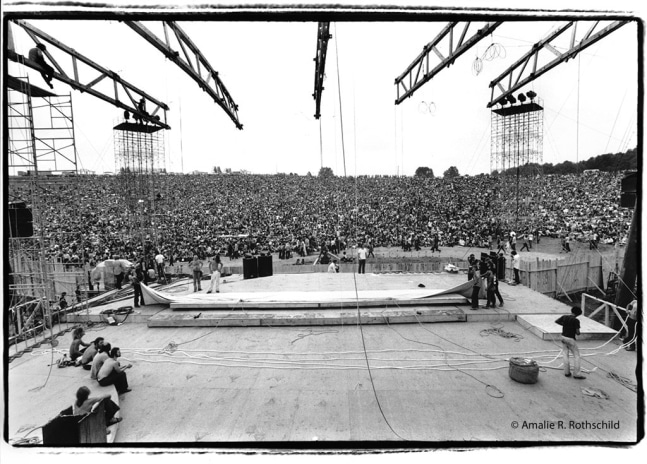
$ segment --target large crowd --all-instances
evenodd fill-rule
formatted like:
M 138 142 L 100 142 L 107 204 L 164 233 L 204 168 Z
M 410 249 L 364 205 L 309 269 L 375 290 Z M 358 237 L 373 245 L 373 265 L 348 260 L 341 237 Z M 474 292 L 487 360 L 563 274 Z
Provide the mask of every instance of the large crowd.
M 621 173 L 600 173 L 590 175 L 540 175 L 516 179 L 488 175 L 464 176 L 451 179 L 389 176 L 327 177 L 284 175 L 195 174 L 191 175 L 173 174 L 157 175 L 152 181 L 151 201 L 132 205 L 122 192 L 126 191 L 119 175 L 86 175 L 60 179 L 50 183 L 9 182 L 10 197 L 27 200 L 38 198 L 40 221 L 48 252 L 54 261 L 68 263 L 98 262 L 115 256 L 135 262 L 162 253 L 170 263 L 191 260 L 194 255 L 204 258 L 218 252 L 230 258 L 264 250 L 288 255 L 317 253 L 323 243 L 339 251 L 361 243 L 371 247 L 401 247 L 405 249 L 431 247 L 435 240 L 439 246 L 486 246 L 513 231 L 518 235 L 532 233 L 539 237 L 568 237 L 572 240 L 588 240 L 595 234 L 598 242 L 612 244 L 625 240 L 633 211 L 619 206 Z M 141 229 L 142 218 L 152 222 Z

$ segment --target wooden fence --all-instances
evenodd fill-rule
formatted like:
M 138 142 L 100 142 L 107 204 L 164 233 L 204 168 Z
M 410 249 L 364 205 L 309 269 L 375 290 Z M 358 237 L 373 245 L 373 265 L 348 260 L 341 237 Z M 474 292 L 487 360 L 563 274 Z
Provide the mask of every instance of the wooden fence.
M 591 255 L 588 261 L 584 261 L 577 257 L 563 259 L 521 260 L 519 268 L 520 278 L 522 284 L 540 293 L 553 297 L 561 295 L 590 290 L 604 290 L 604 278 L 601 256 Z M 507 260 L 506 267 L 508 277 L 513 275 L 511 260 Z

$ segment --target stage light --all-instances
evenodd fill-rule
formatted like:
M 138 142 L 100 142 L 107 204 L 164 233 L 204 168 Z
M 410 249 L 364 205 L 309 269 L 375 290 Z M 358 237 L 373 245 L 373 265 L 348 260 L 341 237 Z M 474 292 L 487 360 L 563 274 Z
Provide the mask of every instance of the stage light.
M 510 103 L 511 104 L 515 104 L 517 100 L 516 99 L 511 93 L 510 95 L 508 95 L 507 99 Z
M 526 99 L 526 95 L 525 95 L 522 93 L 520 93 L 517 98 L 521 102 L 519 103 L 524 103 Z
M 534 92 L 535 91 L 530 90 L 532 91 L 528 91 L 526 94 L 531 101 L 538 95 Z

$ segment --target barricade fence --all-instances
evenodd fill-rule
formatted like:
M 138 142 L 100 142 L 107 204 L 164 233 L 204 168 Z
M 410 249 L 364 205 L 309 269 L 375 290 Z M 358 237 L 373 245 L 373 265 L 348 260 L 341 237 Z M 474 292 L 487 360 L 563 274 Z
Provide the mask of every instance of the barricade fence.
M 520 260 L 519 271 L 521 284 L 545 295 L 555 298 L 559 296 L 583 291 L 596 290 L 601 291 L 604 287 L 604 275 L 601 255 L 591 255 L 586 262 L 577 257 L 562 259 L 550 259 Z M 513 272 L 511 260 L 506 260 L 506 274 L 509 280 L 512 280 Z

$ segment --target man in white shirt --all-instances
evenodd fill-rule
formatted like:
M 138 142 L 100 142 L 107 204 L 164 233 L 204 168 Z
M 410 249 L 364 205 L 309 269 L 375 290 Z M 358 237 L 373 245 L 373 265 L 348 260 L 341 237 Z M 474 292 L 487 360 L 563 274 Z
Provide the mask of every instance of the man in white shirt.
M 359 274 L 364 274 L 365 272 L 365 267 L 367 255 L 367 251 L 363 244 L 359 247 L 357 254 L 358 254 L 358 260 L 359 264 L 358 271 Z
M 520 258 L 516 251 L 512 251 L 513 266 L 514 276 L 514 283 L 516 284 L 520 284 L 519 269 Z
M 156 263 L 157 271 L 157 275 L 161 277 L 160 278 L 164 276 L 165 275 L 164 268 L 165 257 L 160 250 L 154 259 L 155 259 Z
M 337 263 L 337 260 L 332 260 L 328 267 L 328 273 L 338 273 L 339 271 L 339 267 Z

